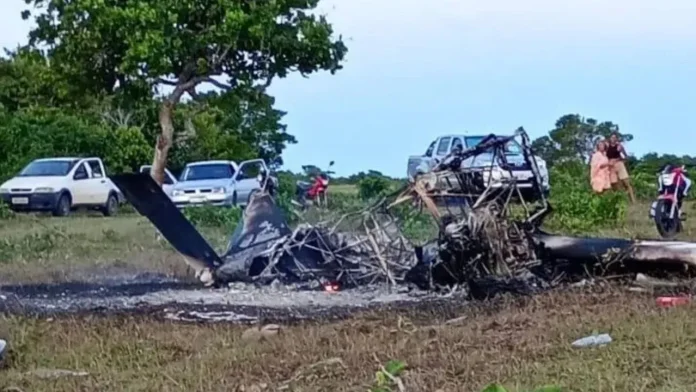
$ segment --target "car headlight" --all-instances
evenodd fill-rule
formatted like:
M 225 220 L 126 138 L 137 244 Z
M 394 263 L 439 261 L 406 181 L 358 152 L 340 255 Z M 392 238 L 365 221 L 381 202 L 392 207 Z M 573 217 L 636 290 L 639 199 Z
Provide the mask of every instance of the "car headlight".
M 48 187 L 37 187 L 39 188 L 35 188 L 34 191 L 36 193 L 52 193 L 55 191 L 54 188 Z
M 502 177 L 502 172 L 499 170 L 495 170 L 495 169 L 491 171 L 491 178 L 494 180 L 500 180 Z
M 9 193 L 9 190 L 6 188 L 0 188 L 0 194 Z
M 220 194 L 221 193 L 225 193 L 225 188 L 223 187 L 217 187 L 219 188 L 214 188 L 212 189 L 212 193 Z
M 180 190 L 173 190 L 172 192 L 172 196 L 180 196 L 184 194 L 184 191 Z

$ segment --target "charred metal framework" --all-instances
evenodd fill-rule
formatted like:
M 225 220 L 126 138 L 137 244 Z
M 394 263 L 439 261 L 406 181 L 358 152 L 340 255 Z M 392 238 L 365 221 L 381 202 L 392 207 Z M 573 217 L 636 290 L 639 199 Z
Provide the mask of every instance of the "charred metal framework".
M 636 268 L 647 263 L 662 268 L 668 264 L 682 268 L 696 265 L 696 243 L 576 238 L 551 235 L 541 231 L 540 226 L 551 209 L 542 186 L 542 179 L 526 132 L 520 127 L 512 136 L 490 135 L 475 147 L 448 155 L 432 172 L 420 175 L 403 188 L 368 207 L 326 222 L 312 224 L 305 222 L 291 229 L 270 194 L 256 191 L 250 200 L 242 220 L 230 238 L 227 252 L 218 256 L 148 175 L 126 174 L 111 178 L 137 210 L 148 218 L 184 257 L 201 281 L 208 285 L 239 281 L 266 283 L 275 280 L 300 283 L 339 284 L 345 287 L 379 283 L 393 285 L 408 282 L 426 289 L 465 286 L 471 291 L 492 281 L 499 282 L 534 282 L 533 287 L 548 287 L 581 274 L 603 273 L 630 264 Z M 532 172 L 531 191 L 523 192 L 518 185 L 505 155 L 505 145 L 515 139 L 522 148 L 526 167 Z M 405 236 L 403 227 L 416 216 L 427 217 L 437 234 L 421 245 L 415 245 Z M 461 161 L 481 154 L 493 154 L 491 167 L 462 169 Z M 490 174 L 495 163 L 509 174 L 509 181 L 494 186 Z

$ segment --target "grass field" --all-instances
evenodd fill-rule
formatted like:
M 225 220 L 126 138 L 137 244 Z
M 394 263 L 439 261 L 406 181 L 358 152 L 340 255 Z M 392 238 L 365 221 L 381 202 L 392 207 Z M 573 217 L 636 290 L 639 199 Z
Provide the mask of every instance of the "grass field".
M 351 184 L 341 184 L 339 185 L 331 185 L 329 188 L 329 194 L 331 193 L 342 194 L 357 194 L 358 192 L 357 188 L 355 185 Z
M 525 391 L 546 384 L 559 384 L 569 391 L 692 391 L 696 376 L 692 369 L 696 366 L 696 327 L 690 306 L 664 311 L 656 307 L 652 297 L 605 288 L 592 292 L 554 292 L 530 299 L 506 299 L 461 309 L 458 314 L 443 314 L 437 308 L 426 314 L 367 314 L 344 322 L 282 326 L 280 334 L 262 343 L 242 340 L 243 326 L 164 323 L 141 317 L 116 318 L 82 317 L 51 320 L 12 316 L 0 319 L 0 338 L 9 338 L 12 350 L 5 369 L 0 370 L 0 387 L 16 387 L 24 391 L 148 391 L 152 390 L 241 391 L 285 390 L 308 391 L 365 391 L 375 384 L 375 372 L 389 360 L 402 360 L 409 366 L 401 378 L 407 391 L 460 391 L 479 390 L 489 382 L 500 381 L 512 390 Z M 181 258 L 165 243 L 156 241 L 154 228 L 144 219 L 131 214 L 118 217 L 78 216 L 65 219 L 26 216 L 2 222 L 0 229 L 0 283 L 56 281 L 85 278 L 95 271 L 134 272 L 150 271 L 188 277 L 188 272 Z M 647 205 L 641 204 L 631 207 L 625 226 L 600 233 L 624 237 L 655 237 L 656 233 L 647 216 Z M 571 341 L 596 331 L 610 333 L 615 341 L 606 348 L 575 350 L 569 347 Z M 37 368 L 64 369 L 89 372 L 89 376 L 44 380 L 32 374 Z M 228 233 L 203 227 L 205 236 L 218 248 L 222 247 Z M 696 240 L 696 224 L 688 220 L 682 239 Z M 444 324 L 445 318 L 464 317 L 458 323 Z

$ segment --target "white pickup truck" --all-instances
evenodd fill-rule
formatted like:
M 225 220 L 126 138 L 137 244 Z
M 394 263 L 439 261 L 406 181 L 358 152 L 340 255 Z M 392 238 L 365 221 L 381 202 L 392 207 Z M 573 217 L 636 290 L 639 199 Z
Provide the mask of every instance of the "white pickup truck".
M 188 163 L 183 170 L 178 182 L 173 185 L 170 198 L 179 207 L 203 205 L 224 206 L 245 206 L 248 202 L 250 196 L 253 191 L 262 187 L 258 175 L 263 171 L 270 173 L 263 159 L 244 160 L 239 166 L 235 161 L 214 160 Z M 277 184 L 277 179 L 269 176 L 269 179 Z
M 171 198 L 172 194 L 173 188 L 176 184 L 178 182 L 176 178 L 169 170 L 165 168 L 165 173 L 164 182 L 162 186 L 162 189 L 165 194 Z M 139 168 L 139 173 L 150 173 L 152 166 L 150 165 L 144 165 Z
M 0 199 L 15 211 L 50 211 L 56 216 L 66 216 L 74 209 L 81 207 L 99 209 L 106 217 L 116 214 L 121 197 L 119 191 L 107 176 L 101 158 L 87 158 L 67 157 L 38 159 L 31 162 L 15 177 L 0 185 Z
M 512 168 L 510 171 L 504 170 L 493 159 L 493 153 L 484 153 L 465 159 L 460 166 L 464 169 L 473 168 L 480 168 L 485 170 L 484 179 L 487 183 L 489 177 L 492 188 L 502 187 L 511 176 L 515 177 L 517 186 L 522 190 L 533 187 L 531 180 L 533 173 L 525 161 L 521 146 L 512 138 L 505 146 L 505 158 Z M 413 179 L 418 173 L 426 173 L 430 171 L 449 154 L 456 145 L 460 145 L 464 150 L 476 146 L 488 136 L 454 135 L 445 135 L 439 137 L 430 144 L 424 155 L 409 156 L 407 174 L 409 179 Z M 542 180 L 542 187 L 547 193 L 549 189 L 549 175 L 546 163 L 542 158 L 535 156 L 535 160 L 539 169 Z

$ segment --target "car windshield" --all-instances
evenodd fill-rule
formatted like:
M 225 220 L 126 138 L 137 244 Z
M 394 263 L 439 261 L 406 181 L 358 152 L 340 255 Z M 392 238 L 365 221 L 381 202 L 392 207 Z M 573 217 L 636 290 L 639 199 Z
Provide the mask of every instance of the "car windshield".
M 522 151 L 521 147 L 518 142 L 514 140 L 511 140 L 505 144 L 505 153 L 509 155 L 521 155 Z M 476 136 L 472 137 L 466 137 L 465 142 L 467 147 L 470 148 L 475 146 L 482 142 L 487 136 Z
M 22 170 L 19 175 L 21 177 L 48 176 L 66 176 L 78 161 L 76 160 L 47 160 L 45 161 L 33 161 Z
M 183 181 L 209 180 L 214 179 L 232 178 L 234 174 L 234 170 L 230 164 L 224 163 L 219 163 L 217 164 L 203 164 L 188 166 L 184 169 L 180 180 Z

